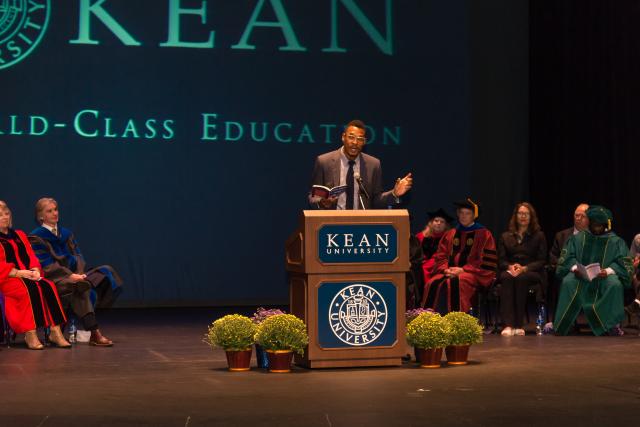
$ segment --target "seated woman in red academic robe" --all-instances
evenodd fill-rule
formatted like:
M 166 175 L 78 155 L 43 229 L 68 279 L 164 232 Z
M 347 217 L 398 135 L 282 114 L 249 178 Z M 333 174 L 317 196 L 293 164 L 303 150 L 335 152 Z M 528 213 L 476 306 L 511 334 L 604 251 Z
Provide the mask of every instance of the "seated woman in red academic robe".
M 44 347 L 39 340 L 35 330 L 39 327 L 50 327 L 50 339 L 52 343 L 61 348 L 70 348 L 68 341 L 64 338 L 59 325 L 67 321 L 55 285 L 42 277 L 42 270 L 24 232 L 12 229 L 11 212 L 5 202 L 0 201 L 0 293 L 4 295 L 5 305 L 5 315 L 10 327 L 17 333 L 24 333 L 27 347 L 34 350 L 40 350 Z
M 416 234 L 416 237 L 421 244 L 424 257 L 422 267 L 424 279 L 424 283 L 429 283 L 434 272 L 435 268 L 435 256 L 441 239 L 445 232 L 449 229 L 453 219 L 448 213 L 441 208 L 432 212 L 427 212 L 428 217 L 428 221 L 424 230 Z

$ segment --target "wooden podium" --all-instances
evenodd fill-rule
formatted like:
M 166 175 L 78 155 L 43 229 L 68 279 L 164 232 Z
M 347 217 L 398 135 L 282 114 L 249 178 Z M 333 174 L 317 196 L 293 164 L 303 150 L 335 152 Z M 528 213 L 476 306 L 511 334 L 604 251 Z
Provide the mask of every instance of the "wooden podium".
M 405 351 L 405 275 L 409 268 L 409 218 L 407 210 L 325 211 L 302 211 L 299 229 L 286 241 L 286 266 L 289 278 L 291 312 L 305 321 L 309 335 L 309 345 L 303 357 L 296 356 L 296 363 L 311 368 L 316 368 L 400 365 Z

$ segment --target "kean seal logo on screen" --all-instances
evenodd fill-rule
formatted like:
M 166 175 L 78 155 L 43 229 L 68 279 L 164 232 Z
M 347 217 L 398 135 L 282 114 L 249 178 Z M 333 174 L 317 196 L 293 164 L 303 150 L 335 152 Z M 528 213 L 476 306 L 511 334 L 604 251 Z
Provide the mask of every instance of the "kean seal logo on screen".
M 38 45 L 47 29 L 50 16 L 50 0 L 0 0 L 0 69 L 7 68 L 18 63 L 27 57 Z
M 373 287 L 362 284 L 353 284 L 339 290 L 331 302 L 329 309 L 329 319 L 332 332 L 340 341 L 351 346 L 361 346 L 370 344 L 382 334 L 387 324 L 388 311 L 386 302 L 381 294 Z

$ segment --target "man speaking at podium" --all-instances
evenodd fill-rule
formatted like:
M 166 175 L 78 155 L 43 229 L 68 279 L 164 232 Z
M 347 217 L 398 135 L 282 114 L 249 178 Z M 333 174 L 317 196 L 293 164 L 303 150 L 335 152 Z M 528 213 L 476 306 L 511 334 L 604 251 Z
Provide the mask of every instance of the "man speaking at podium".
M 309 203 L 312 209 L 334 209 L 343 210 L 383 208 L 399 203 L 399 198 L 410 190 L 412 186 L 412 177 L 410 172 L 403 178 L 397 180 L 393 189 L 389 191 L 383 192 L 380 160 L 361 152 L 366 142 L 366 126 L 361 120 L 352 120 L 346 127 L 341 137 L 343 145 L 340 149 L 317 156 L 315 163 L 312 178 L 312 187 L 309 197 Z

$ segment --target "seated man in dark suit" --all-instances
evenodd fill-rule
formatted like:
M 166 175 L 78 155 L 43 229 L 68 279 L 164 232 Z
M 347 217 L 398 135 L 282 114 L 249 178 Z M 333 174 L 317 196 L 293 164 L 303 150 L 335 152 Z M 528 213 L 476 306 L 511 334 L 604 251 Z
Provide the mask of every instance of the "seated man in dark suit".
M 554 313 L 556 303 L 558 299 L 559 289 L 561 281 L 556 278 L 555 273 L 561 252 L 567 241 L 571 236 L 588 229 L 589 225 L 589 220 L 586 214 L 589 204 L 582 203 L 576 207 L 573 215 L 574 221 L 573 226 L 556 233 L 552 246 L 549 252 L 549 269 L 551 273 L 549 282 L 550 288 L 548 291 L 548 303 L 551 309 L 549 313 Z
M 392 190 L 384 192 L 382 185 L 382 175 L 380 161 L 374 157 L 361 152 L 366 142 L 366 128 L 363 122 L 359 120 L 352 120 L 346 127 L 342 135 L 343 146 L 337 150 L 318 156 L 315 162 L 311 184 L 332 188 L 340 186 L 346 186 L 340 194 L 332 195 L 327 194 L 319 195 L 313 187 L 309 195 L 309 206 L 314 209 L 336 209 L 343 210 L 381 208 L 385 208 L 399 203 L 399 198 L 411 190 L 412 182 L 411 172 L 403 178 L 397 180 Z
M 553 245 L 550 250 L 549 259 L 551 268 L 555 271 L 562 249 L 565 245 L 570 236 L 577 234 L 581 231 L 587 230 L 589 225 L 589 220 L 586 214 L 589 204 L 583 203 L 578 205 L 574 213 L 574 225 L 555 234 Z

